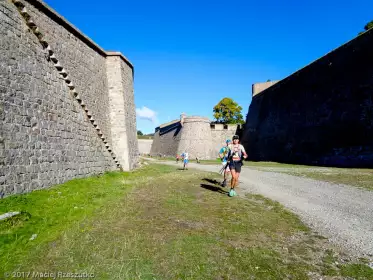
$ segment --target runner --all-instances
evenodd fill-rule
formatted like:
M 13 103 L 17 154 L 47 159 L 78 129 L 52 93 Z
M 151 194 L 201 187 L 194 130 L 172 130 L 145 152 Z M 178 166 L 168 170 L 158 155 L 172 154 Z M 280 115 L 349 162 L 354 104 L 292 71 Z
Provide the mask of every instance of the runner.
M 177 154 L 176 157 L 176 163 L 180 162 L 179 161 L 180 156 Z
M 240 143 L 239 145 L 239 137 L 235 134 L 232 139 L 233 143 L 233 144 L 228 145 L 229 150 L 228 155 L 229 166 L 231 173 L 232 177 L 231 182 L 231 189 L 229 193 L 229 197 L 235 196 L 237 195 L 234 188 L 238 185 L 239 180 L 239 176 L 241 171 L 242 164 L 243 166 L 242 160 L 247 158 L 247 156 L 246 152 L 244 148 Z
M 229 139 L 227 140 L 226 141 L 226 146 L 222 147 L 219 152 L 219 156 L 222 161 L 222 167 L 223 165 L 222 171 L 224 175 L 224 179 L 221 185 L 223 186 L 221 187 L 226 187 L 226 185 L 227 177 L 230 172 L 229 166 L 227 162 L 228 158 L 228 154 L 229 150 L 228 145 L 230 144 L 231 140 Z
M 189 160 L 188 156 L 189 158 L 189 156 L 187 152 L 185 150 L 184 153 L 180 156 L 183 158 L 184 166 L 184 170 L 188 170 L 187 167 Z

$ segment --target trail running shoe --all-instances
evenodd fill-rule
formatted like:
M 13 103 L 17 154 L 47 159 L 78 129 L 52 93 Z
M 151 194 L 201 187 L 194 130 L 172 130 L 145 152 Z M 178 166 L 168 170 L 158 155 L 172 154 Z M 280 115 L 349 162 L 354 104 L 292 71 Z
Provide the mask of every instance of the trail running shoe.
M 232 189 L 230 190 L 228 195 L 231 197 L 232 197 L 236 194 L 233 194 L 236 192 Z
M 226 187 L 227 183 L 226 185 L 226 180 L 224 180 L 221 185 L 223 186 L 221 187 Z

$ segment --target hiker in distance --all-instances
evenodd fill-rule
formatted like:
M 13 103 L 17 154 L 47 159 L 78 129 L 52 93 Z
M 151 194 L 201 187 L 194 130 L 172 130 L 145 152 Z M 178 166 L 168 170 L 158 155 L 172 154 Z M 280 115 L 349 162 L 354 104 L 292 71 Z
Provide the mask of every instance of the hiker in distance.
M 184 170 L 188 170 L 187 168 L 189 160 L 189 156 L 187 152 L 185 150 L 184 152 L 181 156 L 183 159 L 184 166 L 183 168 Z
M 242 161 L 248 157 L 244 148 L 240 143 L 239 145 L 239 137 L 238 135 L 234 135 L 232 139 L 233 143 L 228 145 L 229 150 L 228 155 L 229 168 L 231 172 L 232 177 L 231 182 L 231 188 L 229 194 L 230 197 L 235 196 L 237 195 L 235 191 L 235 187 L 237 186 L 239 181 L 239 177 L 243 163 Z
M 229 166 L 228 163 L 228 155 L 229 149 L 228 145 L 230 144 L 231 140 L 229 139 L 227 140 L 226 141 L 226 145 L 220 149 L 219 154 L 219 156 L 222 162 L 222 170 L 224 178 L 224 179 L 221 185 L 223 186 L 221 187 L 226 187 L 227 183 L 227 178 L 230 172 Z

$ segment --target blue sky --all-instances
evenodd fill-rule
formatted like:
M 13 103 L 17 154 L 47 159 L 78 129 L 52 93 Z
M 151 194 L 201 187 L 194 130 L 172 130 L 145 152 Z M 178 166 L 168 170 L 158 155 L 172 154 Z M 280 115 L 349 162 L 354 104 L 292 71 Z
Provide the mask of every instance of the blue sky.
M 167 0 L 154 1 L 146 0 L 141 1 L 55 0 L 44 1 L 104 49 L 122 52 L 135 66 L 135 102 L 138 114 L 137 127 L 145 133 L 152 133 L 157 125 L 178 118 L 181 112 L 191 115 L 205 116 L 213 119 L 212 107 L 225 97 L 231 97 L 243 107 L 244 118 L 251 100 L 251 87 L 253 83 L 281 79 L 287 76 L 353 38 L 361 31 L 366 23 L 373 19 L 373 0 L 342 1 L 330 0 L 301 1 L 289 0 L 234 1 L 206 0 L 175 1 Z

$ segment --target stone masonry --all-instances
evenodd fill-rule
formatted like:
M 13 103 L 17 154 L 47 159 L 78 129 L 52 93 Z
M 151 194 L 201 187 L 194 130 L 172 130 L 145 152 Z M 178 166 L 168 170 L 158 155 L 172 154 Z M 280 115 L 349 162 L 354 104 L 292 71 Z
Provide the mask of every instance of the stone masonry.
M 253 98 L 248 112 L 243 139 L 250 160 L 269 161 L 343 167 L 373 167 L 373 29 L 371 29 L 277 83 L 257 94 L 253 93 Z
M 267 81 L 269 82 L 257 83 L 253 84 L 252 87 L 252 96 L 254 96 L 265 90 L 270 87 L 277 83 L 279 81 Z
M 153 141 L 153 139 L 137 139 L 138 143 L 139 153 L 144 155 L 144 154 L 146 155 L 150 154 Z
M 112 124 L 111 127 L 111 133 L 113 136 L 113 148 L 116 152 L 121 163 L 124 169 L 127 170 L 133 169 L 137 162 L 138 151 L 137 144 L 137 136 L 133 137 L 132 132 L 136 131 L 136 123 L 135 108 L 133 97 L 133 89 L 132 68 L 120 53 L 110 52 L 106 58 L 107 66 L 107 76 L 109 88 L 110 118 Z
M 133 87 L 133 67 L 127 59 L 119 53 L 107 53 L 44 3 L 36 0 L 19 1 L 1 0 L 0 5 L 0 192 L 6 195 L 27 192 L 65 182 L 69 180 L 118 169 L 130 170 L 136 167 L 138 152 L 136 137 L 136 124 Z M 120 86 L 115 86 L 115 81 L 121 81 Z M 112 72 L 112 68 L 120 70 Z M 119 143 L 126 143 L 123 147 Z
M 201 159 L 214 159 L 218 157 L 218 152 L 225 143 L 226 139 L 231 139 L 236 134 L 241 135 L 241 126 L 239 125 L 217 124 L 213 123 L 207 118 L 196 116 L 186 116 L 182 113 L 180 120 L 176 120 L 162 125 L 156 128 L 150 152 L 150 154 L 154 156 L 162 155 L 173 157 L 185 151 L 189 153 L 191 160 L 197 157 Z

